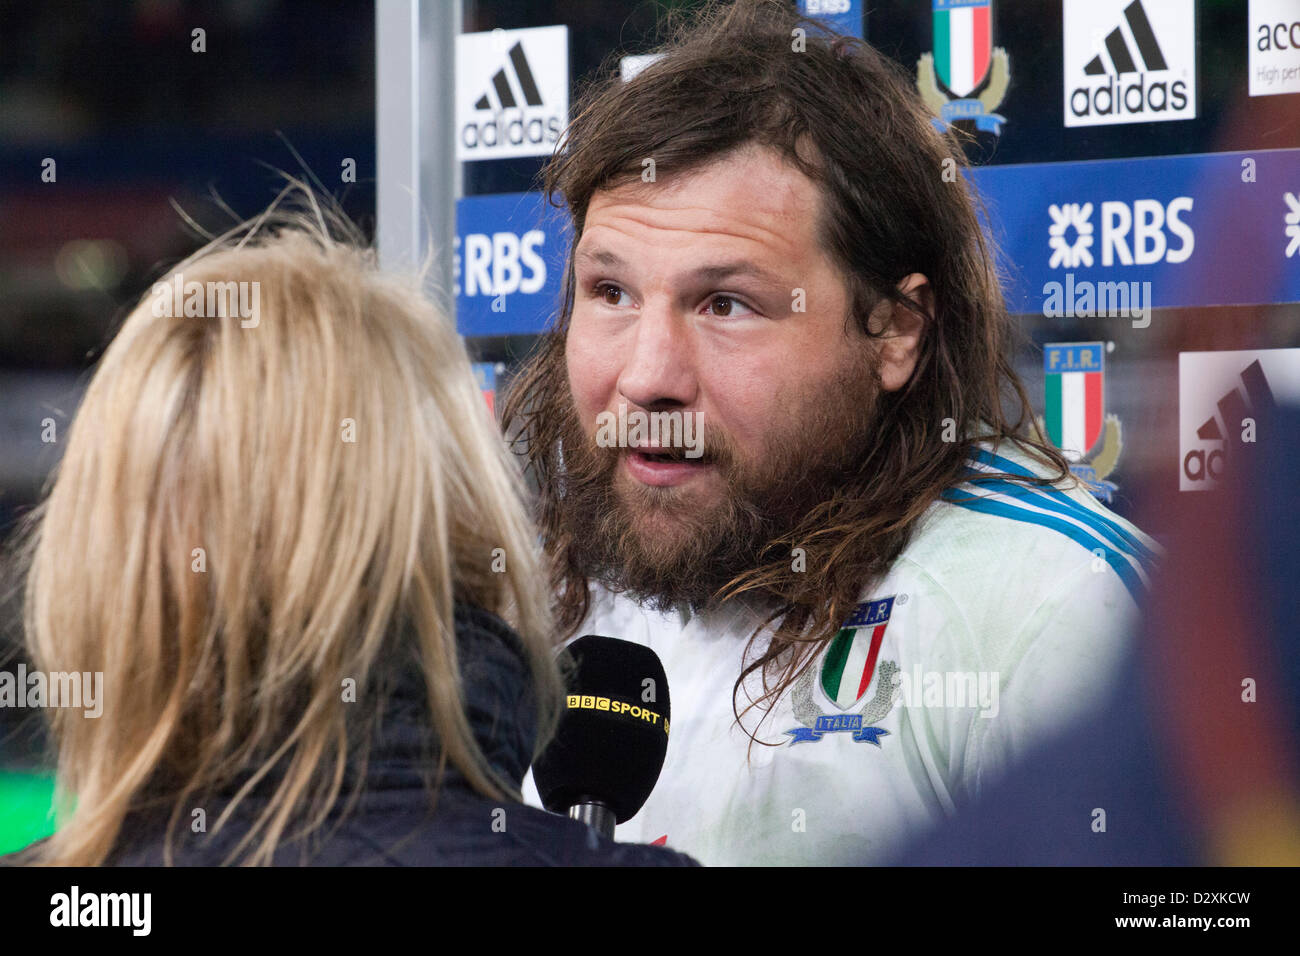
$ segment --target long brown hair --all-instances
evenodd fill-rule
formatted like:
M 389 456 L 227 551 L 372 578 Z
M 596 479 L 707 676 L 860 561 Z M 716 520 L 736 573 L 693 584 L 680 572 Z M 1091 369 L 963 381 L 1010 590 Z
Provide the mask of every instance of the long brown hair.
M 561 315 L 509 392 L 502 415 L 539 486 L 539 520 L 552 558 L 558 622 L 571 634 L 591 607 L 587 571 L 576 560 L 564 518 L 562 437 L 569 408 L 565 342 L 576 294 L 572 253 L 582 236 L 592 194 L 640 179 L 647 156 L 661 178 L 693 171 L 748 143 L 768 147 L 821 187 L 818 239 L 849 285 L 852 318 L 866 335 L 872 309 L 887 299 L 926 319 L 915 372 L 905 387 L 879 396 L 872 443 L 831 499 L 815 503 L 794 533 L 771 542 L 753 568 L 736 577 L 716 595 L 719 600 L 749 593 L 775 608 L 762 626 L 781 620 L 768 647 L 748 660 L 734 688 L 737 694 L 749 672 L 762 671 L 764 693 L 754 704 L 777 699 L 854 607 L 864 588 L 884 575 L 905 547 L 917 520 L 944 490 L 960 482 L 971 440 L 1015 439 L 1053 471 L 1035 484 L 1060 481 L 1070 474 L 1065 459 L 1033 427 L 1029 401 L 1010 361 L 1013 331 L 972 194 L 961 171 L 967 163 L 957 133 L 937 134 L 927 109 L 903 69 L 861 41 L 829 33 L 779 0 L 745 0 L 732 4 L 710 3 L 688 18 L 670 16 L 663 56 L 626 84 L 606 68 L 581 95 L 575 117 L 545 171 L 546 194 L 567 204 L 574 226 Z M 927 275 L 933 295 L 933 314 L 896 288 L 912 272 Z M 792 571 L 789 555 L 795 545 L 806 553 L 806 571 Z M 805 653 L 785 653 L 802 642 Z

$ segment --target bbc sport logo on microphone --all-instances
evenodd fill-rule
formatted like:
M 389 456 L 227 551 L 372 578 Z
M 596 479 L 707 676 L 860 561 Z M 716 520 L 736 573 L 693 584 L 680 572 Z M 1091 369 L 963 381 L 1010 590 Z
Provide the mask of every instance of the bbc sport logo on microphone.
M 603 711 L 618 715 L 622 715 L 659 725 L 662 714 L 643 704 L 635 704 L 605 696 L 572 694 L 566 697 L 566 706 L 570 709 L 579 709 Z M 666 736 L 669 734 L 669 720 L 663 717 L 661 725 Z

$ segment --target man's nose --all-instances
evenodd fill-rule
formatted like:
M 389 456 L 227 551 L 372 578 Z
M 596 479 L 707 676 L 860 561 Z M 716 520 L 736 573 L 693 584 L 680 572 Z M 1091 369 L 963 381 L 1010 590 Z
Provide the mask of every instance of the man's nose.
M 695 348 L 688 317 L 681 315 L 665 304 L 652 305 L 648 302 L 642 308 L 628 354 L 618 381 L 618 391 L 630 404 L 646 408 L 667 404 L 689 406 L 696 401 Z

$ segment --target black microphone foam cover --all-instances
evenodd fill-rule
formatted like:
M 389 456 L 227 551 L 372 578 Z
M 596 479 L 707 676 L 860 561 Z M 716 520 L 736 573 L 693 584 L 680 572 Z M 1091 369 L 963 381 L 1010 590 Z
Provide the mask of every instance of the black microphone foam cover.
M 671 714 L 667 678 L 658 656 L 647 647 L 615 638 L 588 635 L 571 642 L 561 654 L 560 664 L 566 675 L 567 694 L 555 738 L 533 764 L 534 781 L 544 806 L 552 812 L 567 813 L 571 806 L 596 800 L 610 807 L 620 824 L 637 814 L 657 782 L 666 754 Z

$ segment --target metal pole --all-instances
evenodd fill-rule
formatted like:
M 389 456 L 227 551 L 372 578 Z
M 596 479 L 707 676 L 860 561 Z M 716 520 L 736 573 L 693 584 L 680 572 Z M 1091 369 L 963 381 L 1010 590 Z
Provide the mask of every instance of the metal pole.
M 454 158 L 454 126 L 455 37 L 461 32 L 462 14 L 460 0 L 376 0 L 376 101 L 377 209 L 376 240 L 382 268 L 401 270 L 418 269 L 431 257 L 425 283 L 426 292 L 451 316 L 456 202 L 462 191 L 461 170 Z

